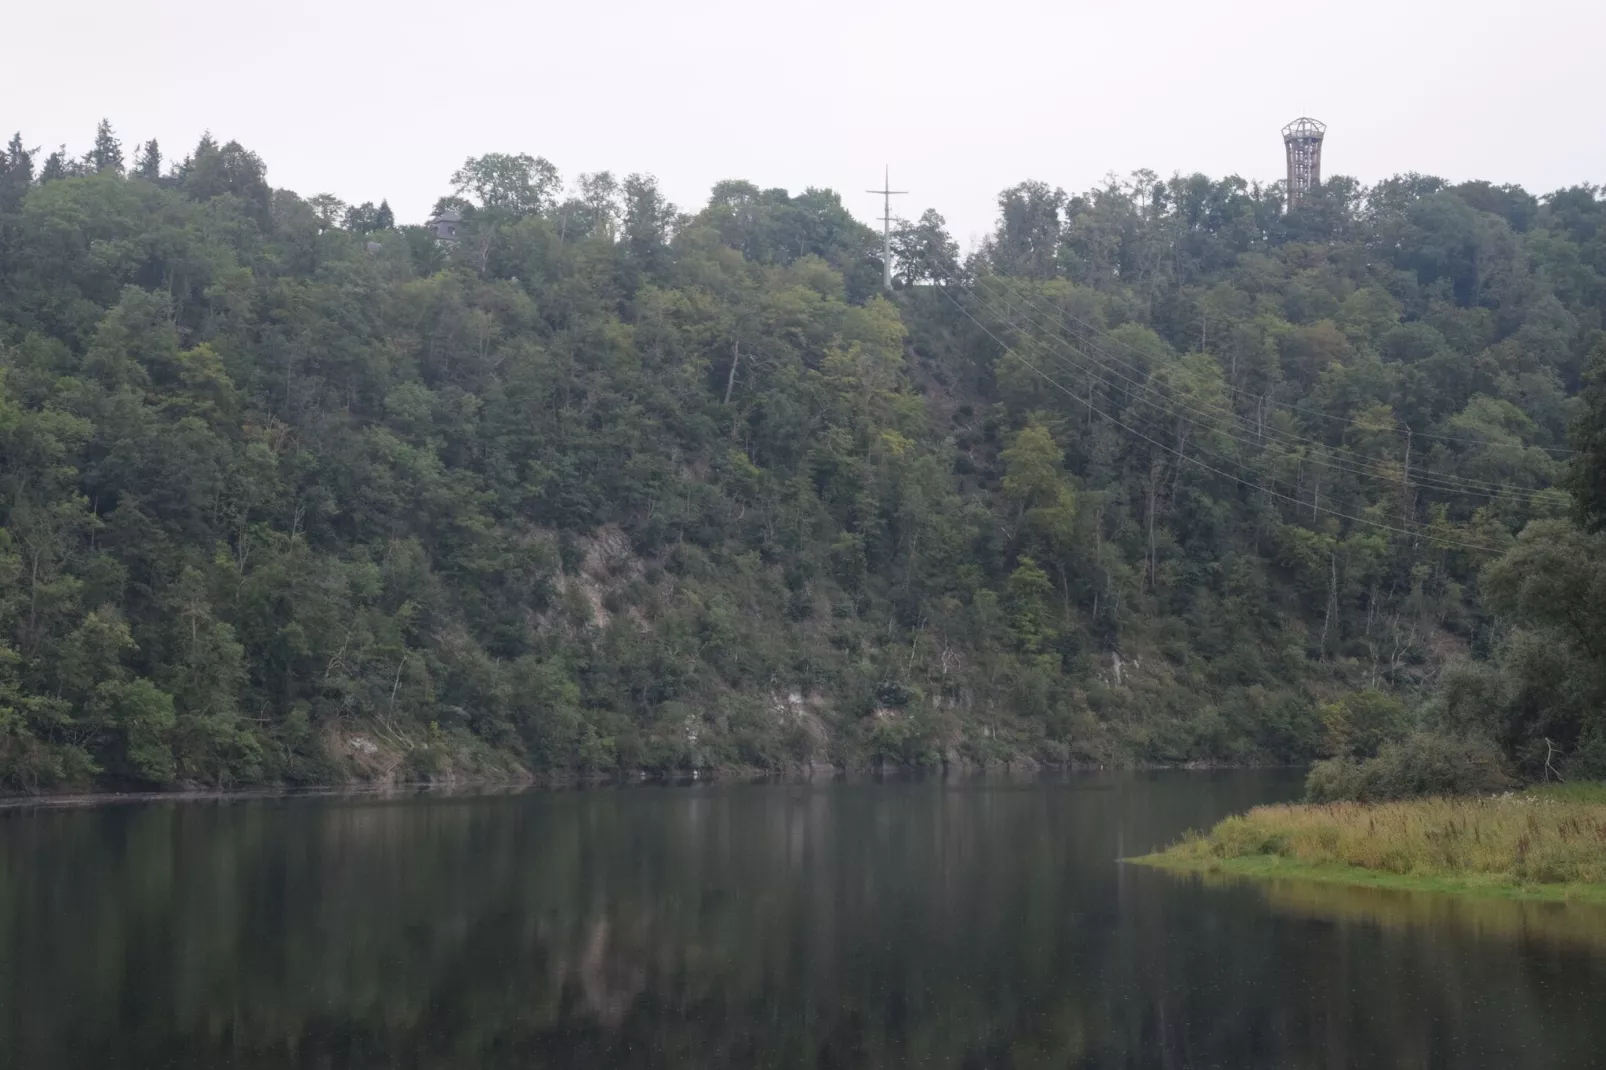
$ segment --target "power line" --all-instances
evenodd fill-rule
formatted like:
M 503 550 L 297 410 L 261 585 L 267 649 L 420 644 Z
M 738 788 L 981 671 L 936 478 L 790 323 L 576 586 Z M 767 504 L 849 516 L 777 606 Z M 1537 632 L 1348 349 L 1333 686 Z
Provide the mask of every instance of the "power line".
M 1245 433 L 1263 437 L 1267 433 L 1313 451 L 1295 460 L 1352 474 L 1387 479 L 1408 488 L 1413 485 L 1442 492 L 1489 498 L 1558 504 L 1565 500 L 1564 493 L 1553 488 L 1526 488 L 1424 469 L 1410 470 L 1408 458 L 1397 468 L 1339 447 L 1276 428 L 1256 424 L 1229 406 L 1204 402 L 1195 404 L 1167 399 L 1166 403 L 1207 418 L 1218 413 L 1241 425 Z M 1062 342 L 1084 359 L 1092 361 L 1099 370 L 1126 383 L 1129 398 L 1134 390 L 1161 396 L 1150 383 L 1105 366 L 1101 359 L 1146 378 L 1151 372 L 1111 356 L 1079 338 L 1068 337 L 1065 331 L 1051 327 Z M 1217 433 L 1226 434 L 1241 444 L 1266 449 L 1264 441 L 1252 443 L 1218 428 Z M 1039 318 L 1058 317 L 1060 310 L 1049 307 Z M 1081 371 L 1089 370 L 1060 355 L 1059 359 Z M 1101 375 L 1100 381 L 1114 389 L 1122 388 Z M 1007 290 L 1011 296 L 1024 300 L 1017 291 Z M 1032 326 L 1041 326 L 1034 318 Z
M 1216 475 L 1233 480 L 1246 487 L 1293 504 L 1298 509 L 1306 504 L 1296 498 L 1213 466 L 1132 427 L 1096 406 L 1091 397 L 1082 397 L 1021 355 L 1016 349 L 1005 342 L 955 298 L 946 287 L 939 286 L 947 299 L 1006 352 L 1046 382 L 1075 400 L 1084 404 L 1124 431 Z M 1412 530 L 1353 515 L 1330 507 L 1312 504 L 1313 510 L 1414 539 L 1424 537 L 1444 545 L 1483 553 L 1498 554 L 1504 551 L 1496 547 Z M 974 293 L 960 283 L 956 285 L 981 303 Z
M 1092 333 L 1102 336 L 1111 343 L 1141 356 L 1141 352 L 1100 326 L 1084 319 L 1067 309 L 1056 309 L 1056 313 L 1063 316 Z M 1505 445 L 1459 436 L 1451 436 L 1399 428 L 1386 428 L 1390 432 L 1416 438 L 1470 445 Z M 1289 402 L 1279 402 L 1263 394 L 1262 399 L 1271 406 L 1343 424 L 1349 425 L 1349 419 Z M 1567 448 L 1524 444 L 1521 448 L 1533 448 L 1549 453 L 1568 456 L 1576 455 L 1578 451 Z M 1003 276 L 990 275 L 986 278 L 1003 280 Z
M 1471 445 L 1506 446 L 1513 444 L 1490 443 L 1483 440 L 1395 427 L 1382 429 L 1391 433 L 1428 440 Z M 1140 356 L 1144 355 L 1129 344 L 1114 336 L 1102 326 L 1083 319 L 1070 310 L 1056 307 L 1053 314 L 1068 319 L 1092 333 L 1102 336 L 1114 345 Z M 1262 395 L 1260 400 L 1273 407 L 1346 425 L 1352 422 L 1347 418 L 1289 402 L 1278 401 L 1267 395 Z M 1571 456 L 1578 454 L 1578 450 L 1562 447 L 1552 447 L 1535 444 L 1523 444 L 1517 448 L 1529 448 L 1552 454 Z M 951 257 L 938 258 L 955 269 L 956 281 L 966 273 Z M 985 278 L 998 280 L 1004 286 L 1004 276 L 978 274 L 978 280 Z
M 1002 340 L 943 288 L 944 295 L 969 319 L 1002 348 L 1006 355 L 1013 357 L 1042 379 L 1124 431 L 1205 470 L 1289 503 L 1297 509 L 1306 507 L 1306 503 L 1296 497 L 1259 484 L 1252 480 L 1206 463 L 1195 456 L 1155 438 L 1131 426 L 1098 406 L 1091 397 L 1084 397 L 1064 385 L 1020 354 L 1018 350 Z M 1496 547 L 1384 523 L 1313 502 L 1310 506 L 1313 510 L 1412 538 L 1425 537 L 1431 541 L 1474 551 L 1496 554 L 1504 552 Z M 1243 462 L 1220 458 L 1244 468 Z M 974 297 L 974 293 L 962 286 L 957 287 Z M 1219 458 L 1213 451 L 1203 451 Z
M 1250 470 L 1250 466 L 1236 457 L 1230 457 L 1208 447 L 1195 445 L 1195 454 L 1201 453 L 1217 459 L 1224 464 Z M 1279 457 L 1285 460 L 1290 459 L 1287 455 L 1277 454 L 1259 445 L 1226 434 L 1229 441 L 1250 451 L 1258 450 L 1266 455 Z M 1019 331 L 1019 326 L 1000 314 L 978 295 L 961 284 L 960 288 L 965 289 L 975 302 L 997 318 L 1001 318 Z M 1062 362 L 1064 358 L 1055 353 L 1037 339 L 1027 336 L 1024 341 L 1039 351 Z M 1170 411 L 1160 404 L 1140 398 L 1162 416 L 1175 417 L 1175 413 Z M 1296 484 L 1292 496 L 1274 492 L 1300 506 L 1304 504 L 1298 497 L 1298 489 Z M 1311 507 L 1315 510 L 1320 510 L 1319 481 L 1312 497 Z M 1402 515 L 1393 516 L 1404 525 L 1410 525 L 1412 521 L 1410 517 Z M 1261 476 L 1275 483 L 1279 482 L 1275 474 L 1262 472 Z M 1089 409 L 1111 418 L 1113 414 L 1106 413 L 1103 409 L 1096 409 L 1089 402 Z M 1168 447 L 1174 453 L 1182 454 L 1184 442 L 1179 441 L 1179 446 L 1174 448 Z M 1086 370 L 1077 365 L 1071 370 Z M 1107 381 L 1101 380 L 1106 385 L 1110 385 Z M 1292 459 L 1302 461 L 1301 457 Z M 1092 394 L 1091 388 L 1089 394 L 1090 398 Z
M 1352 452 L 1342 446 L 1337 447 L 1274 427 L 1268 429 L 1273 435 L 1309 447 L 1312 451 L 1294 460 L 1351 474 L 1386 479 L 1398 483 L 1408 491 L 1412 485 L 1445 493 L 1482 497 L 1492 500 L 1510 499 L 1532 505 L 1538 502 L 1561 504 L 1565 501 L 1563 493 L 1552 488 L 1534 489 L 1418 468 L 1414 478 L 1410 465 L 1411 437 L 1407 437 L 1405 459 L 1398 469 Z M 1101 360 L 1124 367 L 1147 380 L 1151 372 L 1113 356 L 1080 337 L 1072 338 L 1057 323 L 1063 317 L 1098 331 L 1113 342 L 1143 357 L 1147 355 L 1064 309 L 1033 299 L 1008 285 L 1000 275 L 978 275 L 978 282 L 992 281 L 1015 298 L 1039 309 L 1043 319 L 1055 321 L 1054 330 L 1080 356 L 1095 363 L 1100 369 L 1131 384 L 1126 391 L 1130 399 L 1133 388 L 1162 396 L 1149 384 L 1105 367 Z M 1245 432 L 1263 439 L 1268 430 L 1263 420 L 1257 425 L 1229 406 L 1204 403 L 1204 409 L 1181 402 L 1179 406 L 1204 416 L 1209 408 L 1241 424 Z M 953 258 L 939 256 L 939 260 L 956 270 L 949 277 L 958 284 L 962 274 Z M 1351 422 L 1316 410 L 1303 410 L 1347 425 Z M 1263 441 L 1251 444 L 1239 442 L 1261 450 L 1267 447 Z M 1105 385 L 1117 390 L 1121 387 L 1105 380 Z M 1054 354 L 1062 362 L 1066 362 L 1064 355 Z M 1095 351 L 1093 356 L 1078 346 Z M 1398 428 L 1379 428 L 1397 433 Z
M 1251 479 L 1247 480 L 1230 472 L 1206 463 L 1181 448 L 1186 443 L 1179 443 L 1179 447 L 1172 447 L 1132 427 L 1094 403 L 1091 390 L 1087 397 L 1072 392 L 1056 381 L 1050 379 L 1056 387 L 1087 406 L 1091 412 L 1096 412 L 1118 426 L 1210 471 L 1233 479 L 1294 504 L 1296 510 L 1307 505 L 1298 495 L 1298 486 L 1294 486 L 1292 495 L 1276 490 L 1275 486 L 1279 481 L 1274 473 L 1261 472 L 1260 477 L 1271 480 L 1273 487 L 1263 486 Z M 1309 504 L 1314 514 L 1319 511 L 1394 532 L 1417 534 L 1418 530 L 1411 527 L 1415 522 L 1412 516 L 1384 513 L 1383 516 L 1399 521 L 1399 525 L 1389 524 L 1320 505 L 1319 485 Z M 1223 464 L 1253 472 L 1252 468 L 1239 458 L 1227 456 L 1214 450 L 1196 445 L 1193 452 L 1215 458 Z M 956 286 L 967 293 L 974 302 L 1024 335 L 1019 325 L 1000 313 L 973 291 L 956 280 Z M 1026 361 L 1005 342 L 966 311 L 966 315 L 1007 351 L 1038 374 L 1048 378 L 1040 369 Z M 1439 541 L 1451 545 L 1493 553 L 1502 552 L 1484 544 L 1429 535 Z M 1049 347 L 1027 334 L 1023 340 L 1039 351 L 1062 360 Z M 1228 435 L 1228 440 L 1237 445 L 1252 449 L 1261 448 L 1262 452 L 1271 453 L 1253 443 Z M 1166 416 L 1176 415 L 1155 402 L 1146 402 L 1157 411 Z M 1073 370 L 1085 370 L 1076 365 Z

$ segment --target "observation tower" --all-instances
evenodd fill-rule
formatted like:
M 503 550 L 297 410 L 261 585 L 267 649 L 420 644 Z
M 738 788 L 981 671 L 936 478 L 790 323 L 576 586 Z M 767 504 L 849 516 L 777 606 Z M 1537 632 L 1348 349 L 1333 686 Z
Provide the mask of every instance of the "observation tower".
M 1287 159 L 1287 204 L 1290 209 L 1302 203 L 1310 193 L 1320 185 L 1321 151 L 1326 125 L 1310 117 L 1300 117 L 1283 128 Z

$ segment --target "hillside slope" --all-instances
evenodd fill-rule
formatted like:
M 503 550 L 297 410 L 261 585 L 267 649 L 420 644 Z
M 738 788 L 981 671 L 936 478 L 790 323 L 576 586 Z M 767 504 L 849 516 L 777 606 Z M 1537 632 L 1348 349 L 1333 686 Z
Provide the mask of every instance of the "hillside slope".
M 375 209 L 271 190 L 254 155 L 207 139 L 175 168 L 115 156 L 36 161 L 15 138 L 0 163 L 0 785 L 23 789 L 878 763 L 1295 761 L 1324 751 L 1322 705 L 1364 688 L 1413 702 L 1451 660 L 1488 653 L 1499 632 L 1477 599 L 1477 574 L 1529 520 L 1567 511 L 1555 494 L 1586 364 L 1602 352 L 1606 205 L 1587 187 L 1536 199 L 1519 190 L 1406 176 L 1367 190 L 1337 178 L 1299 212 L 1284 213 L 1276 187 L 1147 175 L 1072 199 L 1034 182 L 1004 192 L 997 236 L 964 264 L 933 213 L 899 231 L 897 290 L 881 293 L 878 242 L 827 190 L 797 194 L 723 182 L 694 216 L 666 205 L 650 178 L 586 175 L 566 199 L 546 161 L 498 155 L 469 162 L 442 205 L 464 215 L 455 243 Z

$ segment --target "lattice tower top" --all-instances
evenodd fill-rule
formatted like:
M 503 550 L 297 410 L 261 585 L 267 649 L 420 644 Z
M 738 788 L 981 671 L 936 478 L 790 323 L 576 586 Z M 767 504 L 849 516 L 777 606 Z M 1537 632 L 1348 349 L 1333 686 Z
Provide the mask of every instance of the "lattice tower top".
M 1283 128 L 1282 132 L 1285 140 L 1302 139 L 1321 139 L 1325 131 L 1325 124 L 1310 117 L 1300 117 Z

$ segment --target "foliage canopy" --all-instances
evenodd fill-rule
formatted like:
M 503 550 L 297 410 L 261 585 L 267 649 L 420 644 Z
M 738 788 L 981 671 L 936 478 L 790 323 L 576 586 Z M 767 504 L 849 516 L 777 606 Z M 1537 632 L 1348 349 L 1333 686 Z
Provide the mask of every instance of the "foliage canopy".
M 1602 406 L 1594 371 L 1606 357 L 1606 202 L 1588 186 L 1536 198 L 1514 188 L 1404 176 L 1367 189 L 1339 177 L 1292 213 L 1274 185 L 1144 173 L 1076 196 L 1030 181 L 1001 194 L 999 230 L 965 262 L 934 211 L 898 230 L 895 293 L 880 292 L 879 242 L 831 193 L 722 182 L 696 214 L 668 205 L 651 176 L 582 175 L 571 189 L 545 158 L 496 153 L 466 161 L 442 202 L 465 213 L 459 241 L 397 222 L 390 208 L 272 189 L 259 157 L 209 136 L 165 172 L 154 141 L 132 155 L 104 123 L 87 157 L 41 156 L 18 135 L 0 154 L 0 781 L 6 786 L 299 782 L 348 777 L 889 762 L 1290 760 L 1375 750 L 1422 718 L 1477 728 L 1531 768 L 1543 739 L 1579 756 L 1600 749 L 1605 625 L 1588 586 L 1599 566 Z M 1573 481 L 1585 529 L 1547 488 L 1567 474 L 1568 426 L 1581 419 Z

